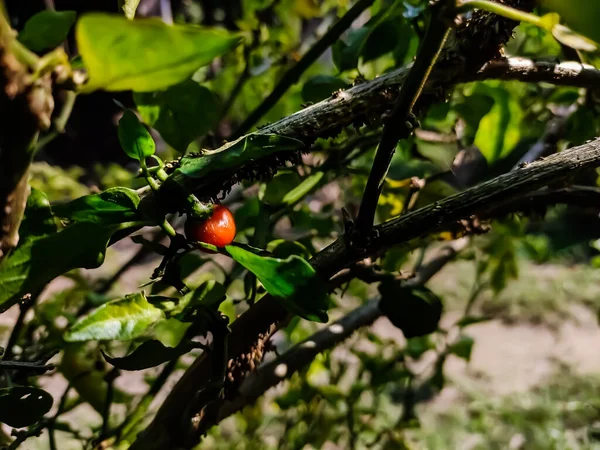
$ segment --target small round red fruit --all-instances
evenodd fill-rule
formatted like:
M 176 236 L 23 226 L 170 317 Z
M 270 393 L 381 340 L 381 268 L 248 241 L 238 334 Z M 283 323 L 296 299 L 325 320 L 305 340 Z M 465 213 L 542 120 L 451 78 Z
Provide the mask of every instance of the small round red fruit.
M 222 205 L 217 205 L 214 209 L 212 214 L 208 219 L 201 221 L 193 219 L 188 219 L 185 225 L 185 233 L 187 238 L 194 241 L 198 241 L 214 245 L 217 247 L 224 247 L 232 242 L 236 233 L 236 227 L 234 218 L 230 210 L 226 207 Z

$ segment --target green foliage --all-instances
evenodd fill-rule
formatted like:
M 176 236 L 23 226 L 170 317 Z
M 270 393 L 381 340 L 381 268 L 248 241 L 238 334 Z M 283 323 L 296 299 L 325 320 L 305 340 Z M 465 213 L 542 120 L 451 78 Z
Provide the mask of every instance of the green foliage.
M 192 80 L 187 80 L 162 91 L 147 93 L 135 93 L 134 98 L 139 112 L 144 122 L 159 131 L 163 139 L 178 151 L 184 153 L 192 141 L 212 130 L 217 123 L 219 108 L 214 94 L 207 88 Z
M 46 10 L 38 13 L 33 16 L 26 22 L 24 27 L 18 36 L 18 40 L 29 49 L 33 51 L 39 52 L 57 47 L 65 40 L 76 19 L 76 11 L 62 11 Z
M 155 150 L 155 143 L 152 137 L 133 111 L 128 109 L 124 112 L 119 122 L 118 133 L 120 145 L 129 157 L 143 162 L 148 157 L 154 154 Z
M 51 409 L 53 402 L 52 396 L 47 392 L 39 388 L 27 386 L 14 386 L 0 389 L 0 422 L 16 428 L 22 428 L 35 423 L 41 419 Z
M 207 152 L 200 157 L 187 157 L 185 156 L 181 159 L 180 166 L 175 172 L 183 175 L 187 177 L 196 179 L 205 177 L 217 171 L 225 171 L 240 167 L 249 162 L 260 157 L 265 157 L 273 153 L 299 150 L 305 147 L 304 143 L 296 139 L 273 134 L 269 135 L 263 134 L 250 134 L 222 147 L 216 152 Z
M 348 88 L 348 84 L 339 78 L 327 75 L 317 75 L 307 80 L 303 86 L 301 95 L 304 101 L 316 103 L 328 97 L 335 91 Z
M 111 357 L 103 352 L 103 355 L 106 361 L 118 369 L 130 371 L 137 371 L 146 369 L 157 366 L 163 363 L 177 358 L 198 347 L 195 343 L 188 341 L 182 343 L 176 347 L 166 347 L 160 341 L 154 340 L 150 340 L 143 343 L 131 353 L 123 357 Z
M 64 337 L 65 341 L 72 342 L 95 340 L 116 340 L 127 341 L 143 335 L 147 332 L 149 327 L 165 317 L 163 310 L 150 303 L 143 292 L 135 293 L 107 303 L 77 321 Z
M 78 47 L 90 79 L 84 89 L 89 92 L 98 88 L 111 91 L 132 90 L 136 92 L 149 92 L 163 89 L 181 82 L 188 78 L 199 68 L 207 64 L 216 57 L 224 54 L 239 44 L 240 38 L 222 30 L 182 25 L 168 25 L 160 20 L 152 18 L 131 21 L 123 17 L 97 13 L 88 13 L 80 18 L 76 27 Z M 153 43 L 151 47 L 146 44 Z
M 25 293 L 32 293 L 36 294 L 55 278 L 75 268 L 97 268 L 103 263 L 107 244 L 111 236 L 123 227 L 119 225 L 104 226 L 91 222 L 86 222 L 72 225 L 57 233 L 34 237 L 22 243 L 8 258 L 4 258 L 0 264 L 0 311 L 4 311 L 17 302 Z
M 300 257 L 293 255 L 284 260 L 270 257 L 260 256 L 242 248 L 230 245 L 226 247 L 227 252 L 238 262 L 257 276 L 258 280 L 262 283 L 267 291 L 281 301 L 284 307 L 296 314 L 308 320 L 320 322 L 327 322 L 328 297 L 325 290 L 311 265 Z
M 44 447 L 51 427 L 56 448 L 70 448 L 64 437 L 120 448 L 129 447 L 154 415 L 154 402 L 191 363 L 202 368 L 202 378 L 194 379 L 187 398 L 176 401 L 182 412 L 198 407 L 194 421 L 221 415 L 224 397 L 235 405 L 238 383 L 265 360 L 276 359 L 291 347 L 308 350 L 324 342 L 314 335 L 331 316 L 342 323 L 368 319 L 368 324 L 355 330 L 333 325 L 323 332 L 331 340 L 340 332 L 355 331 L 333 349 L 326 345 L 311 362 L 298 358 L 286 364 L 286 383 L 209 430 L 201 445 L 211 449 L 290 448 L 500 448 L 519 447 L 516 435 L 523 434 L 526 448 L 588 448 L 594 432 L 587 424 L 599 420 L 592 407 L 597 403 L 595 387 L 580 380 L 586 402 L 573 403 L 579 391 L 556 384 L 541 392 L 521 393 L 531 404 L 495 401 L 484 362 L 504 353 L 481 358 L 479 336 L 490 331 L 512 332 L 498 321 L 558 328 L 567 320 L 584 318 L 577 333 L 590 333 L 585 310 L 600 311 L 597 267 L 600 263 L 597 215 L 593 208 L 545 207 L 491 221 L 491 230 L 479 237 L 470 235 L 481 211 L 449 230 L 441 228 L 398 246 L 367 253 L 348 231 L 359 208 L 381 134 L 383 116 L 399 86 L 376 92 L 352 114 L 366 114 L 349 127 L 337 127 L 335 109 L 349 98 L 345 95 L 292 116 L 307 105 L 329 98 L 335 91 L 382 77 L 413 61 L 432 17 L 428 0 L 376 0 L 259 120 L 260 125 L 290 116 L 273 128 L 278 134 L 255 132 L 228 143 L 240 123 L 264 101 L 320 36 L 357 1 L 301 0 L 222 2 L 172 2 L 175 26 L 135 16 L 139 0 L 119 0 L 120 14 L 83 13 L 75 29 L 78 57 L 65 45 L 73 72 L 62 63 L 62 49 L 38 57 L 16 44 L 36 86 L 55 81 L 55 119 L 61 114 L 64 90 L 123 92 L 114 100 L 124 112 L 118 124 L 118 140 L 127 155 L 141 164 L 124 163 L 85 154 L 91 170 L 69 165 L 68 151 L 59 156 L 61 167 L 43 162 L 53 160 L 55 130 L 42 131 L 30 173 L 32 189 L 19 233 L 20 244 L 0 261 L 0 311 L 20 303 L 22 315 L 15 330 L 3 329 L 7 361 L 54 363 L 57 369 L 34 378 L 35 370 L 7 369 L 0 372 L 0 422 L 44 432 L 38 447 Z M 418 104 L 420 126 L 415 135 L 398 142 L 378 200 L 376 223 L 410 213 L 512 169 L 535 142 L 548 139 L 548 153 L 587 141 L 600 133 L 600 114 L 593 89 L 501 80 L 463 83 L 451 69 L 452 86 L 437 86 Z M 530 21 L 517 27 L 505 54 L 547 60 L 575 58 L 597 67 L 600 60 L 591 38 L 597 40 L 595 7 L 574 2 L 568 6 L 548 0 L 535 12 L 546 16 L 518 16 Z M 190 207 L 218 200 L 230 207 L 236 219 L 235 244 L 211 254 L 180 235 L 185 218 L 164 211 L 191 215 Z M 75 19 L 73 12 L 44 11 L 26 21 L 17 39 L 36 54 L 63 43 Z M 56 143 L 69 149 L 74 136 L 84 154 L 87 140 L 100 140 L 111 156 L 113 139 L 102 124 L 115 124 L 115 117 L 98 108 L 98 128 L 83 115 L 74 116 Z M 290 313 L 275 336 L 259 346 L 241 324 L 271 295 Z M 422 287 L 420 280 L 462 233 L 471 243 Z M 58 376 L 69 385 L 56 420 L 43 420 L 53 402 L 48 393 L 27 385 L 52 386 Z M 469 68 L 472 54 L 461 54 L 471 25 L 448 42 L 453 49 L 443 64 L 461 61 Z M 595 194 L 598 175 L 592 172 L 567 180 Z M 168 423 L 177 437 L 191 417 Z M 444 414 L 455 407 L 464 416 L 461 422 Z M 316 122 L 309 114 L 319 107 L 328 112 Z M 483 34 L 491 36 L 506 32 L 490 26 Z M 551 136 L 555 120 L 567 123 Z M 485 400 L 472 393 L 484 384 Z M 92 103 L 107 96 L 99 92 L 87 99 Z M 500 3 L 478 2 L 481 7 L 498 8 Z M 521 350 L 538 350 L 534 339 Z M 378 235 L 364 232 L 366 245 Z M 323 267 L 331 256 L 337 267 Z M 9 18 L 19 28 L 22 16 Z M 201 348 L 206 355 L 192 363 Z
M 393 324 L 401 330 L 407 339 L 428 335 L 435 331 L 441 318 L 443 307 L 441 299 L 428 289 L 423 287 L 419 288 L 405 288 L 399 281 L 387 279 L 381 282 L 379 289 L 381 296 L 379 306 L 381 310 Z
M 81 223 L 88 222 L 94 223 L 100 225 L 109 225 L 132 221 L 140 218 L 137 209 L 140 199 L 136 191 L 127 188 L 115 187 L 106 190 L 98 194 L 94 194 L 82 197 L 67 203 L 53 205 L 53 211 L 56 216 L 67 220 L 71 222 L 77 222 Z

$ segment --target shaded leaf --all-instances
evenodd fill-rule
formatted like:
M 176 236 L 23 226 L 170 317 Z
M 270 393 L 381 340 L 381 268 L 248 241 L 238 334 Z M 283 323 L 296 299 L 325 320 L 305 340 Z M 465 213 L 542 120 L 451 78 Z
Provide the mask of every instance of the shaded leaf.
M 224 286 L 214 280 L 209 280 L 204 282 L 197 288 L 193 291 L 185 295 L 180 301 L 178 307 L 171 312 L 178 319 L 184 321 L 192 321 L 197 314 L 199 309 L 206 311 L 217 311 L 220 305 L 226 298 L 226 290 Z
M 117 340 L 126 341 L 144 335 L 149 327 L 165 317 L 164 312 L 149 302 L 142 291 L 107 303 L 81 318 L 71 327 L 63 338 L 68 342 L 95 340 Z
M 474 341 L 470 336 L 465 335 L 461 335 L 459 339 L 448 348 L 448 352 L 457 356 L 467 361 L 470 361 L 471 354 Z
M 305 102 L 318 102 L 327 98 L 335 91 L 348 88 L 349 86 L 346 82 L 336 77 L 328 75 L 317 75 L 307 80 L 303 86 L 301 94 L 302 98 Z
M 27 241 L 0 263 L 0 312 L 6 310 L 20 299 L 24 294 L 36 292 L 56 277 L 76 268 L 95 268 L 100 266 L 104 260 L 106 248 L 111 236 L 123 227 L 116 225 L 107 227 L 92 223 L 81 223 L 72 225 L 57 233 L 34 238 Z
M 276 258 L 285 259 L 292 255 L 296 255 L 305 259 L 308 259 L 312 256 L 308 250 L 304 245 L 299 242 L 295 241 L 287 241 L 283 239 L 278 239 L 270 242 L 267 246 L 267 250 Z
M 437 330 L 443 309 L 442 300 L 426 287 L 410 288 L 405 287 L 398 280 L 383 280 L 379 287 L 381 298 L 379 304 L 381 310 L 393 324 L 401 330 L 407 339 L 427 335 Z
M 137 116 L 133 111 L 128 109 L 124 113 L 119 121 L 118 130 L 118 136 L 121 146 L 127 155 L 133 159 L 141 161 L 155 153 L 155 143 L 152 137 L 146 128 L 139 120 Z
M 21 245 L 28 239 L 54 233 L 57 231 L 57 226 L 53 212 L 49 201 L 46 195 L 41 191 L 32 187 L 27 202 L 26 208 L 23 219 L 19 228 L 20 243 Z
M 282 304 L 293 313 L 309 320 L 323 323 L 327 321 L 328 297 L 324 286 L 320 281 L 311 265 L 305 260 L 295 255 L 283 260 L 264 256 L 260 256 L 239 247 L 229 245 L 225 248 L 235 260 L 255 275 L 269 293 L 281 300 Z
M 362 27 L 357 29 L 352 29 L 345 40 L 339 39 L 332 47 L 333 62 L 340 73 L 357 67 L 360 54 L 371 30 L 367 27 Z
M 492 317 L 483 316 L 479 317 L 473 316 L 466 316 L 462 318 L 456 323 L 457 326 L 462 328 L 466 327 L 470 325 L 481 323 L 489 321 L 493 319 Z
M 177 358 L 198 347 L 198 344 L 191 341 L 187 341 L 175 347 L 167 347 L 157 340 L 151 340 L 143 343 L 131 353 L 123 357 L 111 357 L 102 350 L 102 354 L 106 361 L 115 367 L 123 370 L 132 371 L 142 370 L 157 366 L 163 363 Z
M 134 99 L 138 110 L 144 122 L 158 131 L 166 142 L 178 151 L 183 153 L 191 142 L 214 128 L 218 119 L 218 105 L 215 96 L 209 89 L 190 79 L 171 87 L 164 91 L 148 93 L 134 93 Z
M 0 389 L 0 422 L 4 423 L 12 427 L 19 428 L 25 427 L 33 424 L 37 422 L 51 409 L 53 402 L 52 396 L 47 392 L 39 388 L 28 386 L 14 386 L 12 387 Z
M 23 29 L 18 36 L 18 40 L 29 49 L 36 52 L 40 52 L 44 50 L 53 49 L 57 47 L 66 39 L 70 29 L 75 22 L 76 18 L 76 11 L 57 11 L 48 9 L 40 12 L 31 17 L 25 24 Z
M 136 92 L 149 92 L 163 89 L 181 82 L 190 77 L 196 70 L 232 49 L 240 43 L 240 37 L 220 29 L 211 29 L 188 25 L 169 25 L 157 18 L 149 18 L 130 20 L 122 16 L 97 13 L 87 13 L 79 20 L 76 27 L 76 35 L 78 47 L 90 79 L 84 89 L 88 91 L 103 89 L 110 91 L 129 90 Z
M 91 222 L 105 225 L 116 224 L 139 219 L 137 210 L 140 200 L 139 195 L 132 189 L 121 187 L 115 187 L 102 192 L 98 194 L 87 195 L 63 204 L 55 204 L 53 207 L 56 216 L 75 222 Z

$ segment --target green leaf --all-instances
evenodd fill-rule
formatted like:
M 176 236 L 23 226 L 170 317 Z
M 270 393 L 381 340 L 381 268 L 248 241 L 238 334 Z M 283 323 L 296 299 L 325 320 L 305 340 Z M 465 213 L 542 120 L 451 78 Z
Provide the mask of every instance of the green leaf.
M 183 175 L 187 177 L 196 179 L 205 177 L 217 171 L 225 171 L 240 167 L 247 163 L 259 158 L 262 158 L 274 153 L 298 150 L 305 148 L 305 144 L 301 141 L 296 139 L 274 134 L 250 134 L 222 147 L 217 151 L 212 152 L 208 151 L 201 157 L 190 157 L 184 156 L 181 160 L 181 165 L 175 172 Z
M 150 18 L 131 20 L 121 16 L 98 13 L 89 13 L 82 16 L 76 27 L 76 35 L 78 47 L 90 79 L 84 89 L 89 92 L 99 88 L 110 91 L 131 90 L 138 92 L 149 92 L 164 89 L 188 79 L 199 68 L 209 63 L 215 58 L 224 54 L 239 44 L 242 40 L 239 36 L 220 29 L 211 29 L 188 25 L 169 25 L 157 18 Z
M 401 44 L 406 45 L 410 40 L 411 32 L 409 24 L 404 21 L 399 17 L 392 17 L 392 19 L 383 21 L 374 27 L 364 43 L 361 53 L 362 59 L 364 63 L 374 60 L 385 54 L 393 51 Z
M 339 72 L 343 72 L 347 70 L 353 69 L 358 66 L 358 61 L 364 45 L 371 31 L 368 27 L 364 27 L 356 29 L 351 29 L 346 40 L 338 40 L 332 47 L 332 54 L 334 63 Z
M 254 274 L 263 285 L 267 292 L 278 298 L 289 311 L 306 319 L 323 323 L 327 322 L 328 295 L 323 284 L 310 264 L 305 260 L 295 255 L 282 259 L 260 256 L 239 247 L 229 245 L 226 249 L 232 258 Z
M 567 25 L 577 32 L 581 33 L 597 42 L 600 42 L 600 30 L 598 26 L 598 19 L 600 16 L 600 3 L 596 1 L 584 0 L 569 0 L 568 2 L 563 0 L 541 0 L 541 3 L 548 8 L 559 13 L 561 17 L 565 20 Z
M 478 316 L 466 316 L 462 318 L 455 324 L 459 327 L 462 328 L 466 327 L 470 325 L 481 323 L 489 321 L 493 319 L 492 317 L 484 316 L 476 317 Z
M 26 208 L 23 219 L 19 228 L 20 242 L 21 246 L 26 241 L 33 237 L 38 237 L 57 232 L 57 226 L 54 215 L 47 196 L 41 191 L 32 187 L 27 202 Z
M 128 341 L 145 334 L 150 327 L 165 317 L 164 311 L 150 303 L 142 291 L 104 304 L 87 315 L 79 319 L 64 336 L 65 341 L 70 342 L 97 340 L 113 340 Z
M 287 258 L 292 255 L 296 255 L 305 259 L 308 259 L 312 256 L 308 250 L 304 245 L 299 242 L 295 241 L 287 241 L 283 239 L 278 239 L 270 242 L 267 246 L 267 251 L 273 254 L 274 257 L 278 258 L 283 259 Z
M 191 142 L 214 128 L 217 122 L 219 108 L 214 94 L 207 88 L 190 79 L 162 91 L 147 93 L 134 93 L 134 99 L 138 110 L 144 122 L 158 131 L 166 142 L 178 151 L 183 153 Z
M 128 109 L 124 113 L 119 122 L 118 129 L 118 136 L 120 144 L 127 155 L 133 159 L 141 161 L 155 153 L 155 143 L 152 137 L 146 128 L 139 120 L 137 116 L 133 111 Z
M 39 388 L 28 386 L 14 386 L 0 389 L 0 422 L 4 423 L 12 427 L 21 428 L 31 425 L 41 420 L 46 413 L 51 409 L 53 402 L 52 396 L 47 392 Z
M 31 17 L 25 24 L 23 29 L 18 36 L 18 40 L 29 49 L 35 52 L 40 52 L 49 49 L 53 49 L 57 47 L 66 39 L 70 29 L 75 22 L 76 18 L 76 11 L 64 11 L 44 10 Z
M 128 188 L 118 187 L 108 189 L 98 194 L 87 195 L 66 203 L 56 205 L 52 206 L 56 216 L 75 222 L 91 222 L 103 225 L 116 224 L 139 219 L 137 209 L 140 199 L 136 191 Z
M 474 340 L 469 336 L 465 335 L 461 335 L 459 339 L 448 348 L 448 352 L 457 356 L 469 362 L 472 352 L 472 348 L 474 344 Z
M 305 102 L 313 102 L 315 103 L 327 98 L 335 91 L 348 88 L 349 86 L 346 82 L 336 77 L 328 75 L 317 75 L 305 81 L 307 82 L 303 86 L 301 94 L 302 98 Z
M 140 2 L 140 0 L 119 0 L 119 5 L 120 7 L 123 11 L 125 15 L 128 19 L 132 20 L 134 19 L 137 8 Z
M 197 343 L 190 341 L 184 342 L 176 347 L 167 347 L 157 340 L 150 340 L 143 343 L 131 353 L 123 357 L 111 357 L 102 350 L 102 355 L 108 363 L 122 370 L 133 371 L 143 370 L 149 368 L 157 366 L 163 363 L 177 358 L 198 347 Z
M 552 29 L 552 34 L 556 40 L 569 47 L 579 50 L 593 52 L 597 50 L 598 46 L 595 42 L 575 32 L 569 28 L 560 24 L 556 24 Z
M 280 204 L 287 205 L 292 205 L 296 203 L 302 199 L 312 191 L 320 182 L 323 178 L 325 174 L 322 170 L 306 177 L 302 182 L 292 189 L 287 192 L 283 197 Z
M 107 244 L 111 236 L 123 227 L 116 225 L 107 227 L 92 223 L 81 223 L 72 225 L 57 233 L 30 239 L 20 246 L 7 258 L 0 263 L 0 312 L 4 311 L 14 304 L 26 293 L 35 293 L 55 278 L 75 268 L 85 268 L 89 269 L 98 267 L 103 263 Z
M 180 301 L 178 307 L 171 312 L 176 318 L 182 321 L 192 321 L 199 310 L 217 311 L 220 305 L 226 298 L 226 290 L 224 286 L 214 280 L 208 280 L 203 283 L 193 291 L 185 295 Z
M 491 109 L 481 120 L 475 136 L 474 144 L 485 157 L 489 164 L 491 164 L 508 155 L 515 147 L 521 138 L 520 127 L 522 120 L 523 112 L 519 103 L 516 99 L 512 98 L 509 92 L 501 87 L 494 87 L 487 85 L 481 85 L 481 88 L 494 99 L 494 104 Z

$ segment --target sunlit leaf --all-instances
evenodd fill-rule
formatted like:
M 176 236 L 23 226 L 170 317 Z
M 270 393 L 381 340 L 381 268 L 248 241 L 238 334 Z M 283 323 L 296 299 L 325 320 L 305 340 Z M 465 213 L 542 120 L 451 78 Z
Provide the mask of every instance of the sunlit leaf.
M 144 335 L 152 325 L 165 317 L 164 311 L 150 303 L 142 291 L 104 304 L 76 322 L 65 335 L 64 339 L 68 342 L 95 340 L 117 340 L 126 341 Z
M 210 29 L 189 25 L 169 25 L 157 18 L 149 18 L 130 20 L 122 16 L 97 13 L 87 13 L 79 20 L 76 27 L 76 35 L 78 47 L 90 79 L 84 89 L 88 91 L 102 89 L 110 91 L 131 90 L 138 92 L 149 92 L 167 88 L 188 79 L 196 70 L 232 49 L 240 43 L 240 37 L 220 29 Z
M 303 259 L 295 255 L 282 259 L 260 256 L 239 247 L 230 245 L 225 248 L 233 258 L 243 266 L 255 274 L 258 279 L 269 293 L 281 300 L 282 304 L 293 313 L 311 321 L 327 322 L 328 297 L 324 287 L 320 281 L 311 265 Z

